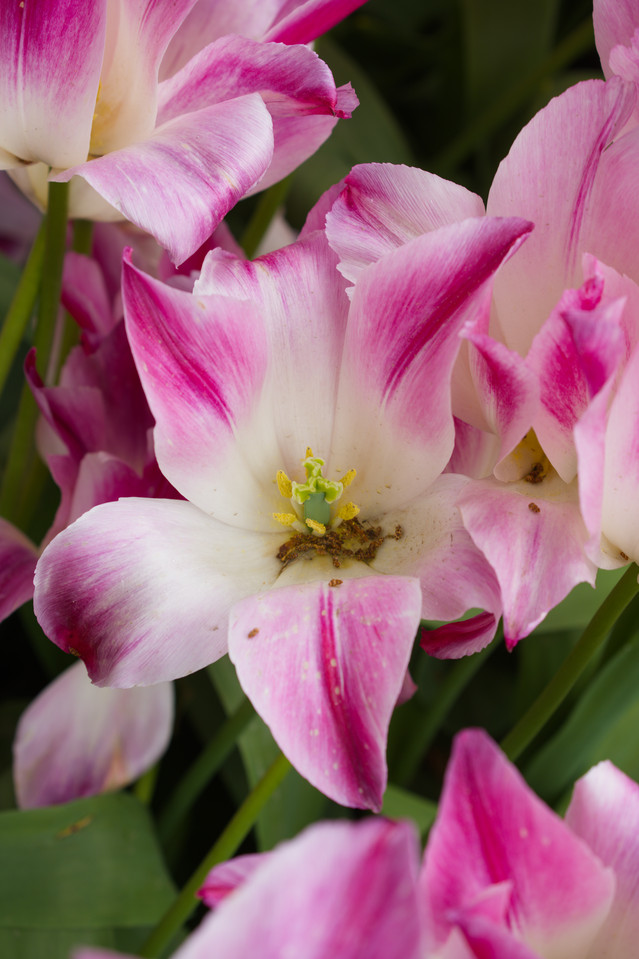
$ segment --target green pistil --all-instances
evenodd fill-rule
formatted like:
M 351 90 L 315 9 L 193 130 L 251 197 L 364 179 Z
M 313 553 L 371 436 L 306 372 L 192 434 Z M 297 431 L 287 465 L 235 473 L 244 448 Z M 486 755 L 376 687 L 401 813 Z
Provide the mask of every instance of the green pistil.
M 344 488 L 342 482 L 329 480 L 322 475 L 322 468 L 326 463 L 321 457 L 310 456 L 305 459 L 303 463 L 307 477 L 307 482 L 302 484 L 292 481 L 292 499 L 297 503 L 304 506 L 304 519 L 309 518 L 326 525 L 330 518 L 330 511 L 327 506 L 341 497 Z

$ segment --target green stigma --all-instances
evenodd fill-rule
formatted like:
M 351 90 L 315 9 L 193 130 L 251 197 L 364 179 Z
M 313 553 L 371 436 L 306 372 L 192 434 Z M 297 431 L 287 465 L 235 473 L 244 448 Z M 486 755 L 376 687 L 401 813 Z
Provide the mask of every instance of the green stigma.
M 304 520 L 310 519 L 325 526 L 330 522 L 330 504 L 340 498 L 344 488 L 342 482 L 329 480 L 322 475 L 322 467 L 326 464 L 322 458 L 310 455 L 303 462 L 307 478 L 307 483 L 298 483 L 292 480 L 292 499 L 303 507 L 303 514 Z

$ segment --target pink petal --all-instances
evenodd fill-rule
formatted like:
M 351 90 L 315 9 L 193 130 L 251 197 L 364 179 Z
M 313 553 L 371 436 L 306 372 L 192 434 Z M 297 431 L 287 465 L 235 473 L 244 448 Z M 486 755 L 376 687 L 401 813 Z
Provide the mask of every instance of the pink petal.
M 591 950 L 591 956 L 605 955 L 611 959 L 626 959 L 634 954 L 639 934 L 639 786 L 608 761 L 597 765 L 576 783 L 570 806 L 566 814 L 566 823 L 590 848 L 604 864 L 614 870 L 616 881 L 615 895 L 609 916 Z
M 22 161 L 42 161 L 54 167 L 64 167 L 85 161 L 88 153 L 91 125 L 98 89 L 105 39 L 107 4 L 103 2 L 83 2 L 79 0 L 26 0 L 0 4 L 0 124 L 2 148 Z
M 561 956 L 565 959 L 582 959 L 608 912 L 614 891 L 614 877 L 565 824 L 532 793 L 521 777 L 482 730 L 468 730 L 457 736 L 447 772 L 438 818 L 430 836 L 421 877 L 422 894 L 431 949 L 445 940 L 456 914 L 477 914 L 478 903 L 498 884 L 513 884 L 505 922 L 515 936 L 541 955 Z
M 162 755 L 170 738 L 173 722 L 173 690 L 170 684 L 122 690 L 100 689 L 90 684 L 83 663 L 76 663 L 64 672 L 33 701 L 22 715 L 16 731 L 13 773 L 19 808 L 31 808 L 65 802 L 119 788 L 136 779 Z
M 275 555 L 281 542 L 281 534 L 264 535 L 244 532 L 216 522 L 189 503 L 172 500 L 125 499 L 96 507 L 58 535 L 45 550 L 36 569 L 34 609 L 46 635 L 64 650 L 81 656 L 95 685 L 131 686 L 166 681 L 199 669 L 219 658 L 226 651 L 228 614 L 232 604 L 248 594 L 269 588 L 281 569 Z
M 75 175 L 80 176 L 125 217 L 152 234 L 169 252 L 174 262 L 180 263 L 195 251 L 213 231 L 223 217 L 262 175 L 271 160 L 273 147 L 271 119 L 259 95 L 254 94 L 213 105 L 170 121 L 157 128 L 147 139 L 69 169 L 53 178 L 65 182 Z
M 605 76 L 609 78 L 614 72 L 610 66 L 610 54 L 617 45 L 629 46 L 636 29 L 639 25 L 639 18 L 634 0 L 594 0 L 593 7 L 593 19 L 596 44 Z
M 365 2 L 365 0 L 306 0 L 306 2 L 280 3 L 281 10 L 270 29 L 263 38 L 288 43 L 308 43 L 325 33 Z
M 400 165 L 370 163 L 356 166 L 346 178 L 344 190 L 327 217 L 327 237 L 340 258 L 340 269 L 346 278 L 354 283 L 364 269 L 383 255 L 422 234 L 471 217 L 484 215 L 484 205 L 480 198 L 458 185 L 421 170 Z
M 624 355 L 625 345 L 620 321 L 624 305 L 622 301 L 602 302 L 603 285 L 600 277 L 593 277 L 578 290 L 567 290 L 533 342 L 528 358 L 529 365 L 539 376 L 541 399 L 540 414 L 532 420 L 536 434 L 546 454 L 563 480 L 570 483 L 577 471 L 577 458 L 573 433 L 575 425 L 593 398 L 615 372 Z
M 332 446 L 337 463 L 347 458 L 358 468 L 358 504 L 375 515 L 380 509 L 382 494 L 385 511 L 408 502 L 428 487 L 445 466 L 453 449 L 454 431 L 450 397 L 450 374 L 459 349 L 459 332 L 466 323 L 489 309 L 493 273 L 532 227 L 523 221 L 475 218 L 422 235 L 389 254 L 363 272 L 355 287 L 344 349 L 338 406 L 341 412 Z M 371 434 L 377 438 L 373 447 L 369 441 Z
M 92 128 L 90 154 L 97 156 L 122 148 L 149 135 L 155 124 L 157 104 L 158 68 L 164 52 L 172 36 L 196 0 L 176 0 L 169 4 L 162 0 L 119 0 L 106 3 L 107 25 L 104 59 Z
M 586 555 L 587 533 L 579 511 L 576 484 L 566 485 L 555 475 L 548 475 L 539 485 L 523 480 L 505 485 L 492 480 L 472 480 L 461 493 L 458 502 L 466 528 L 495 571 L 502 593 L 505 638 L 509 649 L 531 632 L 552 608 L 563 599 L 577 583 L 585 581 L 594 586 L 596 569 Z
M 0 518 L 0 622 L 33 596 L 33 579 L 35 567 L 38 557 L 38 551 L 34 544 L 7 520 Z
M 324 959 L 417 959 L 421 956 L 416 881 L 416 837 L 410 824 L 371 819 L 358 823 L 339 822 L 314 825 L 294 840 L 277 848 L 268 859 L 234 894 L 226 899 L 198 928 L 176 953 L 174 959 L 210 959 L 211 955 L 234 959 L 258 956 L 262 959 L 280 959 L 284 956 Z
M 603 512 L 601 526 L 603 532 L 613 546 L 623 554 L 622 560 L 639 558 L 639 524 L 637 520 L 636 499 L 637 483 L 639 479 L 639 393 L 637 389 L 637 378 L 639 374 L 639 349 L 635 348 L 611 404 L 605 436 L 605 470 L 603 492 Z M 594 438 L 584 433 L 581 452 L 585 469 L 591 464 L 596 468 L 601 461 L 593 458 L 601 449 L 603 426 L 600 416 L 598 423 L 594 423 Z M 596 523 L 593 517 L 592 526 Z
M 254 304 L 223 297 L 198 297 L 157 282 L 124 263 L 123 290 L 128 335 L 146 394 L 157 423 L 155 434 L 156 455 L 163 472 L 178 490 L 192 502 L 234 524 L 251 525 L 252 513 L 241 504 L 254 504 L 263 526 L 273 528 L 271 513 L 277 508 L 266 502 L 260 511 L 263 476 L 254 477 L 243 461 L 236 434 L 249 415 L 262 387 L 266 364 L 267 350 L 262 322 Z M 265 477 L 274 479 L 278 464 Z
M 573 86 L 537 114 L 518 136 L 505 160 L 500 165 L 489 194 L 487 210 L 490 215 L 515 215 L 527 217 L 535 223 L 535 230 L 523 249 L 501 270 L 494 289 L 496 310 L 508 346 L 524 354 L 566 287 L 579 285 L 581 254 L 587 250 L 624 272 L 633 273 L 626 264 L 632 261 L 637 244 L 637 226 L 631 218 L 629 199 L 637 191 L 634 182 L 636 162 L 634 145 L 610 144 L 632 111 L 635 98 L 634 88 L 615 80 L 607 84 L 594 80 Z
M 269 857 L 269 853 L 257 853 L 238 856 L 215 867 L 209 872 L 202 886 L 197 894 L 210 909 L 216 906 L 254 874 L 255 870 L 265 863 Z
M 290 47 L 282 44 L 256 42 L 239 36 L 228 36 L 209 45 L 191 59 L 181 71 L 161 84 L 158 123 L 163 124 L 181 115 L 218 103 L 256 93 L 260 94 L 272 116 L 325 114 L 334 115 L 337 102 L 335 84 L 329 68 L 315 53 L 305 46 Z
M 352 807 L 380 809 L 386 782 L 385 746 L 389 721 L 401 689 L 420 616 L 421 596 L 418 581 L 402 577 L 366 576 L 362 579 L 340 579 L 340 570 L 335 570 L 335 578 L 282 588 L 243 600 L 232 610 L 228 649 L 242 686 L 285 754 L 304 777 L 333 800 Z

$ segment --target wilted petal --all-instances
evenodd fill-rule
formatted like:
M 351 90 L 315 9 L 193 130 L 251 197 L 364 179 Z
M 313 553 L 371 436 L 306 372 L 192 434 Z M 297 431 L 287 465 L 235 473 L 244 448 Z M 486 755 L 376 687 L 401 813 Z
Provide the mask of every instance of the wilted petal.
M 182 262 L 204 242 L 224 216 L 263 174 L 272 158 L 273 144 L 271 119 L 260 95 L 251 95 L 216 104 L 175 119 L 159 127 L 146 139 L 60 173 L 51 179 L 66 181 L 75 175 L 80 176 L 125 217 L 154 236 L 169 252 L 175 264 Z
M 324 794 L 345 805 L 379 810 L 386 782 L 385 748 L 389 721 L 401 689 L 420 616 L 421 598 L 418 580 L 401 577 L 371 576 L 351 580 L 337 568 L 333 578 L 276 589 L 241 601 L 232 609 L 228 648 L 242 686 L 294 767 Z
M 340 258 L 340 269 L 346 278 L 354 283 L 365 268 L 385 254 L 424 233 L 475 216 L 483 216 L 485 211 L 482 200 L 461 186 L 424 171 L 401 165 L 371 163 L 356 166 L 346 178 L 343 191 L 333 206 L 327 218 L 326 229 L 329 242 Z
M 82 663 L 76 663 L 64 672 L 33 701 L 21 717 L 16 731 L 13 772 L 19 808 L 30 808 L 66 802 L 122 787 L 137 778 L 162 755 L 170 738 L 173 720 L 173 689 L 171 683 L 123 690 L 97 688 L 91 684 Z
M 616 881 L 615 895 L 609 917 L 586 956 L 590 959 L 605 955 L 609 959 L 627 959 L 635 953 L 639 936 L 639 786 L 608 761 L 597 765 L 576 783 L 570 806 L 566 814 L 566 822 L 576 835 L 583 839 L 604 864 L 614 870 Z
M 505 485 L 492 480 L 472 481 L 465 487 L 458 500 L 464 523 L 475 543 L 482 551 L 497 575 L 502 594 L 505 638 L 509 649 L 531 632 L 552 608 L 562 600 L 575 585 L 584 581 L 594 585 L 596 567 L 586 556 L 587 532 L 579 511 L 576 481 L 568 486 L 555 474 L 545 478 L 539 485 L 523 480 Z
M 154 683 L 182 676 L 215 661 L 227 650 L 228 610 L 238 599 L 271 586 L 281 567 L 275 556 L 282 536 L 251 533 L 219 524 L 187 502 L 171 500 L 125 499 L 96 507 L 55 538 L 42 555 L 36 573 L 35 612 L 46 634 L 64 650 L 82 657 L 92 680 L 98 685 L 128 686 Z
M 22 161 L 43 161 L 53 167 L 64 167 L 83 162 L 89 153 L 90 133 L 104 51 L 107 4 L 101 0 L 24 0 L 24 2 L 5 2 L 0 5 L 0 147 Z
M 513 934 L 542 956 L 582 959 L 609 911 L 614 889 L 614 877 L 580 839 L 532 793 L 517 771 L 482 730 L 466 730 L 456 738 L 436 822 L 429 839 L 421 880 L 428 935 L 432 947 L 446 940 L 454 914 L 477 913 L 477 905 L 495 885 L 511 882 L 512 889 L 505 922 Z

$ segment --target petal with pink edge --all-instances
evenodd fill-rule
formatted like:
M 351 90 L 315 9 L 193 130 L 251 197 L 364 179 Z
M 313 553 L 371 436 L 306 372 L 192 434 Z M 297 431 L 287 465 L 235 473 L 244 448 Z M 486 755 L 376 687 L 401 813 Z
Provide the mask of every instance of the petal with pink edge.
M 269 859 L 269 853 L 256 853 L 238 856 L 214 867 L 208 874 L 197 894 L 209 908 L 215 907 L 231 893 L 241 886 L 256 870 Z
M 539 955 L 582 959 L 608 913 L 614 892 L 614 876 L 570 829 L 532 793 L 516 769 L 510 764 L 489 737 L 481 730 L 467 730 L 457 736 L 447 771 L 438 817 L 430 836 L 420 882 L 430 948 L 445 942 L 456 914 L 478 914 L 478 904 L 496 885 L 511 882 L 511 894 L 503 925 Z
M 19 808 L 31 808 L 66 802 L 120 788 L 136 779 L 162 755 L 170 738 L 173 722 L 173 686 L 167 683 L 130 689 L 101 689 L 91 684 L 82 663 L 76 663 L 63 673 L 34 700 L 20 718 L 13 747 L 14 751 L 13 776 Z
M 306 0 L 306 2 L 279 2 L 280 12 L 269 30 L 263 39 L 289 43 L 308 43 L 325 33 L 365 2 L 365 0 Z
M 54 167 L 64 167 L 83 162 L 88 156 L 91 126 L 98 88 L 105 41 L 107 4 L 101 0 L 26 0 L 0 4 L 0 112 L 1 148 L 23 161 L 42 161 Z
M 327 217 L 326 228 L 330 244 L 340 257 L 340 270 L 348 280 L 355 283 L 362 270 L 385 254 L 424 233 L 475 216 L 483 216 L 485 212 L 482 200 L 461 186 L 424 171 L 401 165 L 372 163 L 356 166 L 346 178 L 344 190 Z
M 241 601 L 232 609 L 228 648 L 242 687 L 297 770 L 324 794 L 345 805 L 379 810 L 386 783 L 385 747 L 389 721 L 401 690 L 420 616 L 421 598 L 418 580 L 401 577 L 368 576 L 351 580 L 338 568 L 333 579 L 280 588 Z
M 362 273 L 354 290 L 344 350 L 337 405 L 340 412 L 331 446 L 337 463 L 347 459 L 358 471 L 358 504 L 368 513 L 378 513 L 405 504 L 428 488 L 447 463 L 453 449 L 454 429 L 450 396 L 450 376 L 460 345 L 459 334 L 465 323 L 489 310 L 493 273 L 533 227 L 519 219 L 496 219 L 483 217 L 468 220 L 422 235 L 386 255 Z
M 636 3 L 632 0 L 594 0 L 593 7 L 593 20 L 597 50 L 599 54 L 604 74 L 608 78 L 616 72 L 610 68 L 610 54 L 616 46 L 621 45 L 625 47 L 629 45 L 639 24 Z
M 622 146 L 623 141 L 610 145 L 630 115 L 635 101 L 635 87 L 616 80 L 606 83 L 594 80 L 575 85 L 542 109 L 521 132 L 497 172 L 489 194 L 486 211 L 492 215 L 517 215 L 527 217 L 535 223 L 535 230 L 526 245 L 501 270 L 494 287 L 495 305 L 507 346 L 525 355 L 534 337 L 551 312 L 565 288 L 580 285 L 581 253 L 588 251 L 632 276 L 634 254 L 639 240 L 638 227 L 632 220 L 630 197 L 635 195 L 636 148 Z
M 564 484 L 554 472 L 537 485 L 524 480 L 506 485 L 490 480 L 471 480 L 460 495 L 458 502 L 466 528 L 495 571 L 502 593 L 505 640 L 509 649 L 531 632 L 552 608 L 562 600 L 575 585 L 585 581 L 594 586 L 596 568 L 586 555 L 588 535 L 579 511 L 577 483 Z
M 7 520 L 0 518 L 0 622 L 33 596 L 33 579 L 35 567 L 38 557 L 38 550 L 32 542 Z
M 163 124 L 179 116 L 218 103 L 257 93 L 261 96 L 272 116 L 325 114 L 334 115 L 337 104 L 337 94 L 331 70 L 313 51 L 304 46 L 289 46 L 282 44 L 256 42 L 240 36 L 229 36 L 209 45 L 191 59 L 181 71 L 161 84 L 158 123 Z
M 186 675 L 214 661 L 226 652 L 228 613 L 233 604 L 250 593 L 264 590 L 274 582 L 281 566 L 275 556 L 282 536 L 249 533 L 216 522 L 189 503 L 175 500 L 125 499 L 95 507 L 54 539 L 41 556 L 36 572 L 34 609 L 46 635 L 64 650 L 82 657 L 94 684 L 119 686 L 148 685 Z
M 261 392 L 268 356 L 264 324 L 255 305 L 230 298 L 194 296 L 146 276 L 125 262 L 123 274 L 123 296 L 129 340 L 151 410 L 156 419 L 155 440 L 156 455 L 162 471 L 181 494 L 203 509 L 231 523 L 254 528 L 252 512 L 242 504 L 260 504 L 262 485 L 270 486 L 278 466 L 256 477 L 243 461 L 236 434 L 252 412 Z M 271 511 L 278 508 L 265 502 L 262 509 L 262 528 L 272 528 Z
M 570 806 L 566 814 L 566 823 L 591 849 L 605 865 L 613 869 L 616 877 L 615 896 L 609 916 L 593 945 L 589 956 L 605 955 L 609 959 L 626 959 L 635 953 L 639 936 L 639 786 L 611 763 L 606 761 L 597 765 L 576 783 Z
M 157 128 L 147 139 L 64 171 L 51 179 L 66 181 L 75 175 L 80 176 L 122 215 L 154 236 L 168 251 L 176 265 L 186 259 L 205 241 L 224 216 L 259 179 L 269 165 L 273 150 L 272 121 L 259 94 L 251 95 L 216 104 L 175 119 Z
M 157 106 L 158 68 L 168 43 L 196 0 L 175 0 L 168 4 L 163 0 L 120 0 L 106 3 L 107 23 L 104 59 L 92 127 L 90 153 L 97 156 L 119 149 L 148 135 L 155 125 Z
M 394 823 L 378 818 L 358 823 L 322 823 L 309 828 L 296 839 L 277 848 L 257 871 L 210 915 L 175 954 L 174 959 L 208 959 L 213 956 L 235 959 L 258 956 L 262 959 L 280 959 L 284 956 L 324 959 L 417 959 L 421 956 L 418 905 L 416 894 L 416 837 L 412 826 L 406 822 Z
M 436 630 L 424 635 L 422 646 L 429 654 L 444 658 L 455 658 L 481 649 L 492 639 L 501 611 L 501 603 L 499 587 L 493 570 L 464 527 L 457 503 L 458 496 L 468 482 L 466 478 L 449 474 L 440 477 L 427 492 L 412 502 L 409 508 L 392 511 L 379 520 L 386 538 L 370 565 L 375 571 L 396 576 L 415 576 L 420 579 L 422 592 L 421 616 L 426 619 L 454 620 L 463 615 L 469 608 L 478 607 L 488 611 L 481 621 L 450 624 L 445 634 Z

